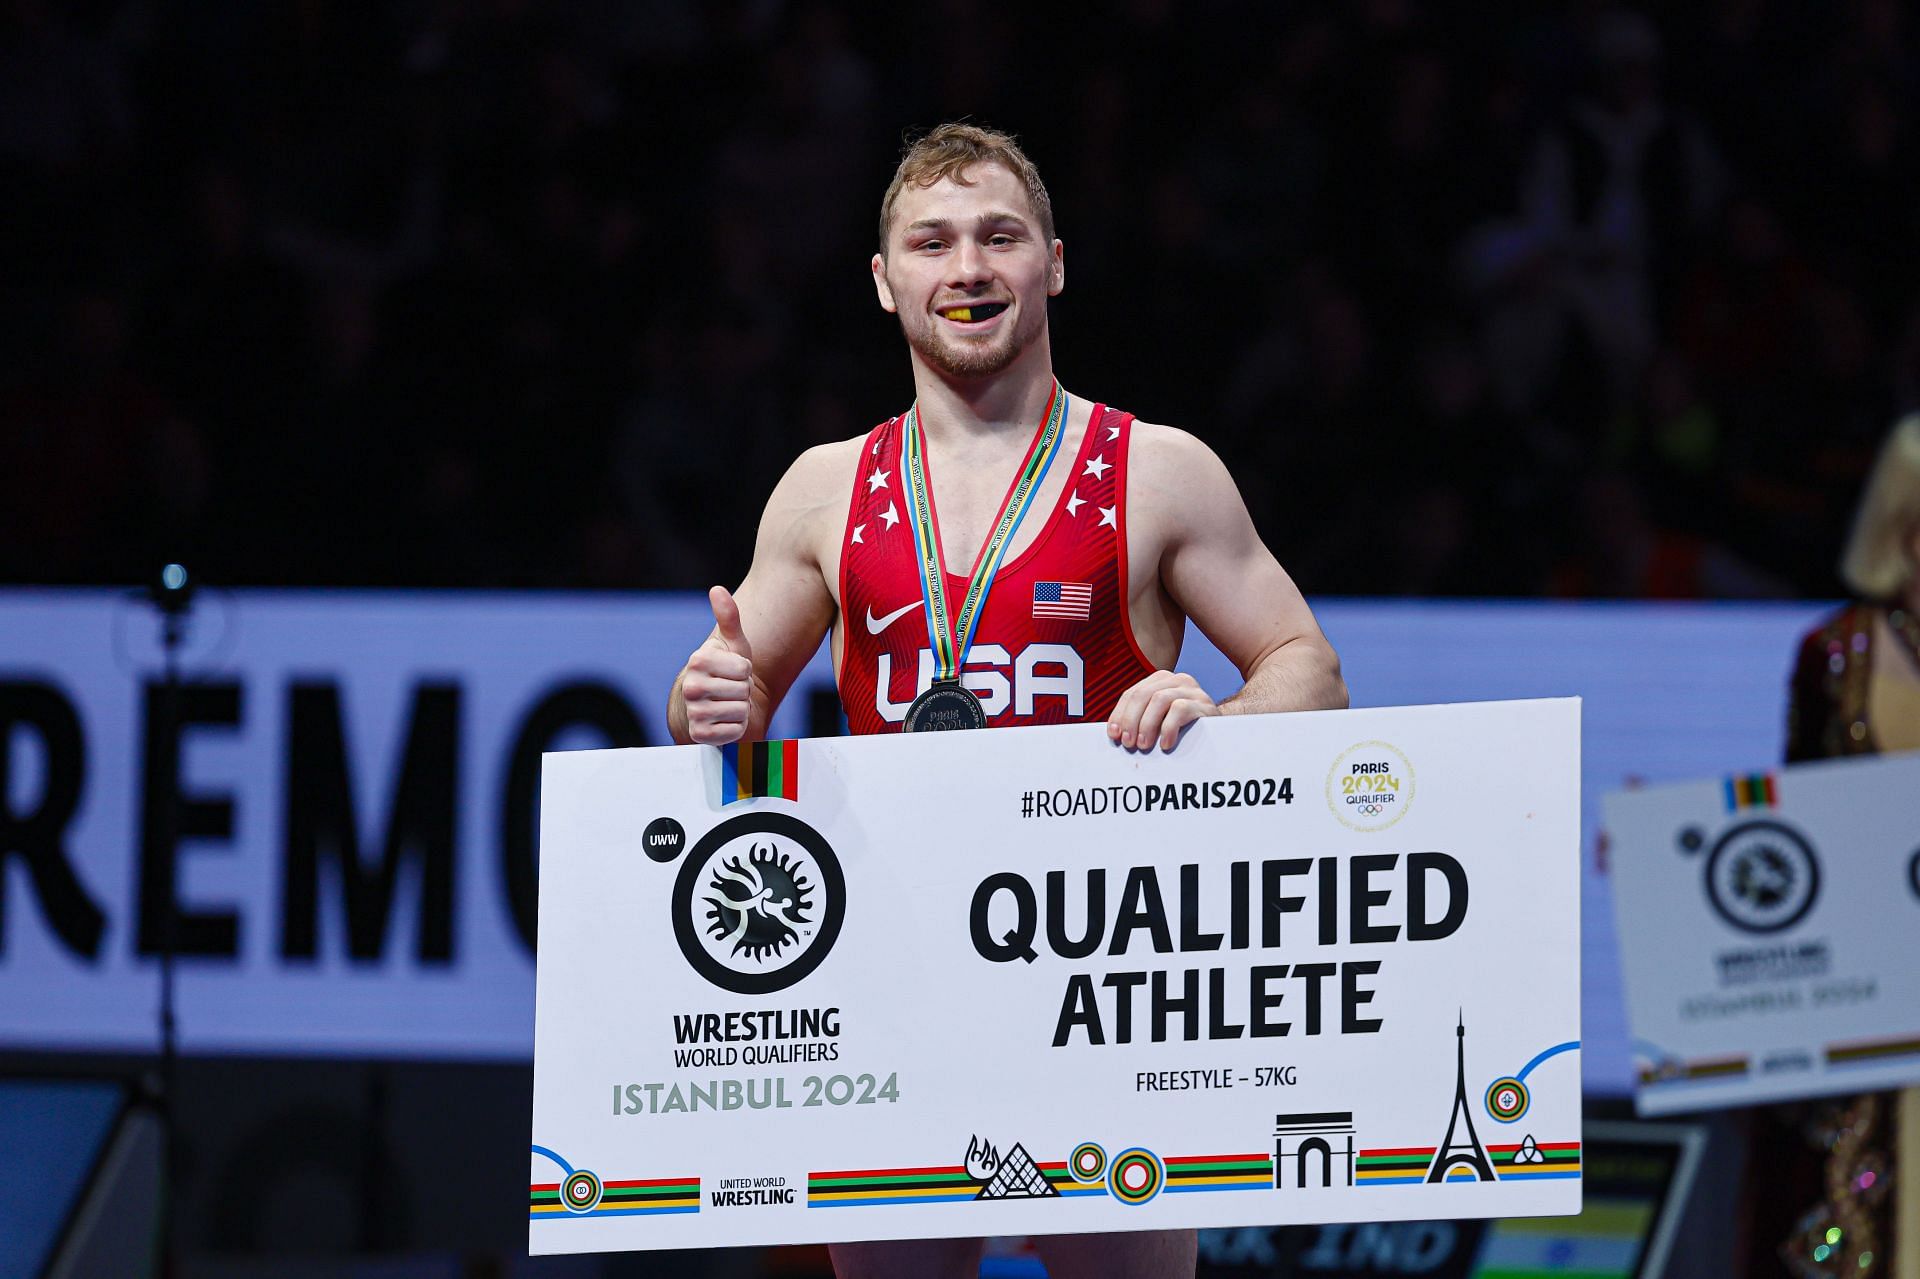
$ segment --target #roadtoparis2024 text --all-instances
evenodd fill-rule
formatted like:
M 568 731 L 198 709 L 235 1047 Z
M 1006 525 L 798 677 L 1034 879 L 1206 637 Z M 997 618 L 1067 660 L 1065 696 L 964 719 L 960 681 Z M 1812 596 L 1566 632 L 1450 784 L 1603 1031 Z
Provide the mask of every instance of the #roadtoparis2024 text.
M 1028 819 L 1204 809 L 1290 805 L 1294 799 L 1291 777 L 1277 778 L 1253 778 L 1159 784 L 1136 784 L 1030 790 L 1021 794 L 1021 817 Z

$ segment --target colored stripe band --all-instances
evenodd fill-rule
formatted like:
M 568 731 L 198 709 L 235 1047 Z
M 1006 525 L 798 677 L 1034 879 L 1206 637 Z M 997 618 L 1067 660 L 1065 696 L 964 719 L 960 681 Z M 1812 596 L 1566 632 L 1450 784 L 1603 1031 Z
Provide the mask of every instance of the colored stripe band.
M 766 797 L 798 801 L 799 765 L 799 744 L 797 739 L 728 744 L 721 748 L 721 799 L 723 803 Z
M 1920 1039 L 1893 1039 L 1895 1040 L 1861 1041 L 1831 1044 L 1826 1048 L 1825 1055 L 1829 1063 L 1838 1064 L 1866 1063 L 1906 1055 L 1920 1054 Z

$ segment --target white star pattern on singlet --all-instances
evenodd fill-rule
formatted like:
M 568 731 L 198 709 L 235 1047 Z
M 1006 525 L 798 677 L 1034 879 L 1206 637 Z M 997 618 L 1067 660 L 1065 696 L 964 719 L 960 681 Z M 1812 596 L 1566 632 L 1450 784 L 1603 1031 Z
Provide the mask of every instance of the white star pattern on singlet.
M 1110 464 L 1106 463 L 1101 457 L 1095 456 L 1088 461 L 1082 473 L 1088 475 L 1097 480 L 1103 479 L 1105 470 L 1110 468 Z
M 1079 498 L 1076 489 L 1066 503 L 1066 508 L 1070 516 L 1076 516 L 1078 506 L 1084 504 L 1084 499 Z
M 1108 442 L 1116 442 L 1120 434 L 1120 427 L 1108 427 Z
M 868 480 L 870 492 L 874 490 L 885 488 L 888 483 L 889 472 L 883 469 L 876 469 L 873 474 L 869 476 Z
M 851 544 L 863 544 L 863 533 L 865 525 L 861 524 L 855 526 L 852 532 L 850 540 Z
M 890 502 L 886 511 L 882 513 L 880 518 L 886 523 L 889 529 L 898 524 L 900 517 L 894 503 Z
M 1116 506 L 1098 507 L 1101 513 L 1099 525 L 1113 528 L 1117 531 L 1116 514 Z

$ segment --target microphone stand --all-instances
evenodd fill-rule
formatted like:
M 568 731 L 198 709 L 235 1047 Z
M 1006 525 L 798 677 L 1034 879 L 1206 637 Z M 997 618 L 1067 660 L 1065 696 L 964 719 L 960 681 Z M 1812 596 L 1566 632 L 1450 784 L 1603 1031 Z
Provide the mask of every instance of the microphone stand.
M 175 1008 L 175 962 L 177 943 L 175 884 L 170 883 L 162 908 L 160 951 L 160 1083 L 159 1116 L 161 1128 L 162 1168 L 157 1247 L 159 1279 L 175 1279 L 178 1270 L 174 1224 L 179 1165 L 176 1113 L 177 1085 L 177 1026 Z M 177 851 L 179 820 L 179 770 L 177 758 L 181 712 L 180 650 L 183 646 L 193 603 L 194 583 L 182 564 L 167 563 L 148 589 L 148 597 L 160 616 L 163 663 L 160 737 L 176 754 L 175 765 L 164 780 L 167 791 L 162 807 L 159 836 L 171 859 Z

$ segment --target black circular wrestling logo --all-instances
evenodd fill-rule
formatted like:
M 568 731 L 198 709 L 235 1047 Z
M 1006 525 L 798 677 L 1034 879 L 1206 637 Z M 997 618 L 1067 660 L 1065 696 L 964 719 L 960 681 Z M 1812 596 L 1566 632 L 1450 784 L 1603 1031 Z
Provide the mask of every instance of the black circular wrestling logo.
M 791 987 L 815 969 L 828 954 L 840 930 L 845 910 L 844 877 L 836 856 L 824 837 L 800 820 L 784 813 L 752 812 L 721 822 L 693 847 L 676 878 L 671 907 L 676 938 L 685 958 L 707 981 L 737 994 L 765 994 Z
M 1813 849 L 1797 831 L 1774 821 L 1755 821 L 1736 826 L 1722 835 L 1710 854 L 1705 869 L 1706 890 L 1712 907 L 1720 916 L 1735 927 L 1751 933 L 1776 933 L 1800 921 L 1813 906 L 1819 891 L 1819 867 Z

